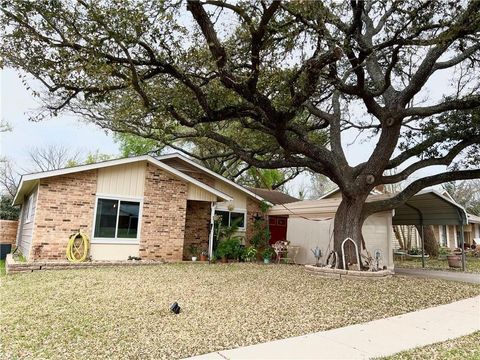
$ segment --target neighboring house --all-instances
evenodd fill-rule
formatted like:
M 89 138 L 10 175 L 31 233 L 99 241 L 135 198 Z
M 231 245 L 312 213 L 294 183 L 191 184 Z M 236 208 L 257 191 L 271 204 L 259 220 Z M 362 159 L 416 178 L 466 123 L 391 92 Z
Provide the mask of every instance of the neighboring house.
M 461 247 L 461 226 L 455 225 L 434 225 L 434 233 L 438 241 L 440 246 L 447 247 L 452 249 L 456 248 Z M 467 213 L 468 223 L 463 226 L 464 242 L 465 246 L 471 247 L 473 245 L 480 245 L 480 217 Z
M 461 226 L 455 225 L 436 225 L 434 228 L 434 232 L 440 246 L 444 247 L 455 248 L 461 247 Z M 469 247 L 474 244 L 476 245 L 480 245 L 480 217 L 467 213 L 467 224 L 463 225 L 464 244 Z M 456 203 L 455 201 L 447 191 L 445 191 L 441 194 Z
M 188 258 L 188 246 L 193 243 L 211 253 L 213 244 L 213 221 L 215 214 L 222 216 L 222 220 L 226 225 L 239 218 L 240 232 L 247 243 L 253 232 L 253 222 L 260 212 L 260 202 L 265 201 L 263 197 L 223 177 L 187 158 L 178 154 L 172 154 L 159 157 L 143 156 L 106 161 L 99 163 L 25 175 L 22 178 L 13 205 L 21 205 L 21 211 L 16 245 L 29 260 L 44 259 L 52 260 L 65 259 L 65 251 L 69 236 L 80 229 L 90 237 L 92 260 L 123 260 L 131 256 L 139 256 L 143 259 L 181 260 Z

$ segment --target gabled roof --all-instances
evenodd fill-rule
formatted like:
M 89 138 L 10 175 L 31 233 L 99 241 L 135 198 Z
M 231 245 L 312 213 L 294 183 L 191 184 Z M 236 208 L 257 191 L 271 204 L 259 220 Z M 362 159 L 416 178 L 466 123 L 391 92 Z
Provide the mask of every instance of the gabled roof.
M 299 201 L 300 200 L 296 198 L 284 193 L 277 190 L 271 190 L 259 188 L 247 187 L 247 189 L 251 191 L 260 196 L 274 205 L 281 204 L 291 203 Z
M 215 178 L 225 183 L 230 185 L 235 188 L 252 197 L 260 201 L 267 201 L 265 202 L 270 203 L 268 200 L 257 194 L 247 188 L 240 185 L 226 178 L 203 166 L 181 154 L 177 153 L 173 153 L 171 154 L 163 155 L 156 158 L 161 161 L 163 160 L 175 158 L 185 162 L 194 167 L 205 173 L 210 175 Z
M 149 155 L 138 156 L 105 161 L 92 164 L 83 165 L 55 170 L 22 175 L 18 189 L 13 201 L 13 205 L 18 205 L 22 203 L 24 195 L 28 194 L 40 179 L 45 178 L 64 175 L 79 172 L 120 165 L 128 164 L 142 161 L 146 161 L 156 166 L 177 177 L 195 185 L 226 201 L 232 201 L 233 199 L 228 195 L 170 166 Z
M 468 213 L 467 212 L 468 223 L 471 224 L 480 224 L 480 216 L 475 215 Z

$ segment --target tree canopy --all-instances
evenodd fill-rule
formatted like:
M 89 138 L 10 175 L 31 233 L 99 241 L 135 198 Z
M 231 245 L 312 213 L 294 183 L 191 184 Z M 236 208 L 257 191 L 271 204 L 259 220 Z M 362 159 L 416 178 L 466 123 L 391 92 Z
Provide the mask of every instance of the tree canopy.
M 301 1 L 159 1 L 155 0 L 39 1 L 5 0 L 2 6 L 4 33 L 1 54 L 6 65 L 22 70 L 38 79 L 47 91 L 40 95 L 45 104 L 44 116 L 66 110 L 75 112 L 104 128 L 134 134 L 185 150 L 188 143 L 205 142 L 217 158 L 233 156 L 257 168 L 275 169 L 288 167 L 305 168 L 328 177 L 341 188 L 344 200 L 337 214 L 338 218 L 356 217 L 359 221 L 347 221 L 357 234 L 365 217 L 374 212 L 394 208 L 424 187 L 455 180 L 479 177 L 480 131 L 479 108 L 480 5 L 479 1 Z M 433 165 L 449 166 L 449 170 L 414 180 L 393 198 L 364 204 L 370 190 L 379 184 L 391 184 L 408 179 L 418 170 Z M 344 145 L 346 131 L 369 134 L 376 144 L 367 160 L 357 165 L 348 164 Z M 434 78 L 443 79 L 442 96 L 427 96 Z M 334 237 L 352 235 L 348 229 Z M 395 174 L 389 175 L 384 171 L 399 168 Z

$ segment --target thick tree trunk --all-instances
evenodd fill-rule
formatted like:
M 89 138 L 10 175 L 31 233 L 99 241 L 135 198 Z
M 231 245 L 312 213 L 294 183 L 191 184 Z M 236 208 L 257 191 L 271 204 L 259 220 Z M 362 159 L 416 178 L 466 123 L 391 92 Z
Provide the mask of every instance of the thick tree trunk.
M 433 257 L 437 257 L 439 254 L 439 244 L 436 238 L 434 231 L 433 226 L 424 226 L 423 232 L 424 238 L 424 247 L 426 254 L 427 254 Z M 416 227 L 421 239 L 422 233 L 422 231 L 421 226 L 416 226 Z
M 349 198 L 344 196 L 336 212 L 334 222 L 334 250 L 337 254 L 340 262 L 338 267 L 343 268 L 342 253 L 342 242 L 347 238 L 351 238 L 356 243 L 358 250 L 358 258 L 363 269 L 360 254 L 364 246 L 364 242 L 362 232 L 362 227 L 365 219 L 364 208 L 366 196 L 361 196 L 361 195 L 354 198 Z M 348 257 L 351 263 L 356 261 L 357 258 L 354 253 L 350 251 L 346 251 Z M 355 269 L 357 267 L 352 265 L 351 269 Z

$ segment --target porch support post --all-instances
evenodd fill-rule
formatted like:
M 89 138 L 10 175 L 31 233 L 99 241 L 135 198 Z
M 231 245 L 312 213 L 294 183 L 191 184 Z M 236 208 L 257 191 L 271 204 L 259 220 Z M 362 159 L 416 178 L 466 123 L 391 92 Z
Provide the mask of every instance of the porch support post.
M 217 203 L 213 202 L 211 204 L 211 211 L 210 224 L 209 243 L 208 247 L 209 255 L 209 260 L 210 262 L 213 256 L 213 251 L 214 225 L 215 227 L 214 220 L 216 204 Z
M 424 244 L 424 229 L 423 220 L 422 218 L 421 233 L 422 251 L 422 268 L 425 268 L 425 262 L 424 249 L 425 251 Z

